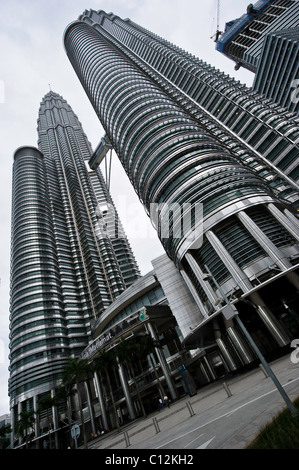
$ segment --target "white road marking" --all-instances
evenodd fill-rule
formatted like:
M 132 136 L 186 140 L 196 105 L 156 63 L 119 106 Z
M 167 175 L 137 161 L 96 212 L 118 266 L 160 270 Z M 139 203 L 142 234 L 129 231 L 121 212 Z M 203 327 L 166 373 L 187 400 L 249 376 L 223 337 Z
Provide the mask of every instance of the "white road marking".
M 229 412 L 228 413 L 226 416 L 229 417 L 240 409 L 270 394 L 276 391 L 276 392 L 278 391 L 277 388 L 276 388 L 256 398 L 249 401 Z M 296 378 L 291 380 L 282 386 L 284 387 L 287 385 L 291 384 L 291 383 L 296 381 L 299 380 L 299 378 Z
M 198 436 L 190 442 L 185 446 L 183 447 L 186 448 L 190 445 L 195 441 L 201 437 L 202 436 L 204 435 L 202 434 L 201 434 Z
M 214 436 L 214 437 L 204 443 L 198 447 L 196 448 L 199 449 L 203 449 L 207 448 L 210 443 L 216 436 Z
M 158 449 L 163 447 L 188 435 L 189 434 L 206 426 L 218 420 L 231 415 L 240 409 L 274 392 L 278 392 L 277 388 L 274 389 L 254 399 L 249 401 L 242 405 L 230 411 L 211 420 L 188 432 L 157 447 L 154 449 Z M 299 380 L 299 377 L 289 381 L 282 386 L 284 387 L 296 381 Z

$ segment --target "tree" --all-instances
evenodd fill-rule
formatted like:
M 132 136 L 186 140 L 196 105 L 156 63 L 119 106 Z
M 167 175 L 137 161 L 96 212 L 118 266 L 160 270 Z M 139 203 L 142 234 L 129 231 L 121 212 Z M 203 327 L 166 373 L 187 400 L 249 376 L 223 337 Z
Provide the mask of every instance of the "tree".
M 28 431 L 33 427 L 35 420 L 34 413 L 33 409 L 29 411 L 24 411 L 20 413 L 19 418 L 16 424 L 15 429 L 15 433 L 21 437 L 22 439 L 25 435 L 26 448 L 28 448 Z
M 0 427 L 0 449 L 5 449 L 9 446 L 10 442 L 10 438 L 6 436 L 11 433 L 11 426 L 8 424 L 7 424 Z
M 162 348 L 159 342 L 155 340 L 148 334 L 145 335 L 139 338 L 137 351 L 136 353 L 137 357 L 141 360 L 148 356 L 149 356 L 155 375 L 157 380 L 162 398 L 165 394 L 154 363 L 153 359 L 151 355 L 155 352 L 156 348 L 162 349 Z
M 79 388 L 79 383 L 87 379 L 89 370 L 90 372 L 90 367 L 87 361 L 83 359 L 79 359 L 72 357 L 70 357 L 66 365 L 63 370 L 63 385 L 70 385 L 75 383 L 78 395 L 79 407 L 80 417 L 82 425 L 83 436 L 84 440 L 84 448 L 87 448 L 87 440 L 85 424 L 83 413 L 81 396 Z
M 109 374 L 109 370 L 113 370 L 113 367 L 117 367 L 117 358 L 115 352 L 112 350 L 107 351 L 103 349 L 104 350 L 100 350 L 99 354 L 94 358 L 92 363 L 92 367 L 94 371 L 100 371 L 101 377 L 105 376 L 108 384 L 109 392 L 111 397 L 115 418 L 118 431 L 120 431 L 120 427 L 114 397 L 111 383 Z

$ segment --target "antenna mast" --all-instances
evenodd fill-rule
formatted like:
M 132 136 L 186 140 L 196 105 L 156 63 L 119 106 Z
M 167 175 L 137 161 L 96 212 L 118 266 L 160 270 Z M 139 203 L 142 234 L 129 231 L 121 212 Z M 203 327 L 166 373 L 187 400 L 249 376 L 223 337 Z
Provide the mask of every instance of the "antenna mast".
M 217 4 L 216 17 L 217 19 L 216 32 L 212 37 L 211 35 L 211 39 L 215 37 L 214 42 L 218 42 L 217 41 L 219 37 L 222 33 L 223 32 L 219 30 L 219 25 L 220 7 L 220 0 L 217 0 Z

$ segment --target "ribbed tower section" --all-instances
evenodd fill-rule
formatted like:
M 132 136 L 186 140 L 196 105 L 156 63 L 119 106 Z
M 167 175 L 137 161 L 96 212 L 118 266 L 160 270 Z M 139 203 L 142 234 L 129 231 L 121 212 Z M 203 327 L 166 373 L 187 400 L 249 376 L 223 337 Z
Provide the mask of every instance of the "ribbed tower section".
M 51 209 L 44 157 L 36 148 L 25 147 L 17 150 L 14 157 L 12 206 L 11 269 L 10 361 L 10 372 L 9 389 L 12 405 L 25 399 L 29 390 L 49 388 L 49 382 L 54 383 L 60 376 L 61 362 L 68 352 L 69 346 L 59 271 L 59 260 L 57 255 L 54 228 L 51 215 Z
M 168 255 L 175 262 L 196 300 L 204 317 L 215 311 L 219 297 L 237 295 L 251 296 L 258 306 L 259 313 L 281 346 L 289 339 L 278 330 L 265 303 L 254 294 L 257 283 L 260 287 L 278 271 L 289 280 L 296 292 L 299 286 L 298 276 L 294 272 L 299 255 L 298 246 L 298 221 L 287 201 L 294 203 L 298 200 L 297 186 L 292 178 L 293 162 L 284 172 L 280 170 L 275 155 L 279 155 L 279 162 L 285 157 L 291 163 L 298 157 L 298 149 L 293 140 L 298 138 L 298 126 L 293 118 L 280 120 L 281 111 L 258 96 L 251 98 L 248 90 L 214 69 L 128 20 L 121 20 L 115 15 L 89 10 L 66 28 L 64 39 L 67 54 L 125 170 L 148 214 L 152 214 L 153 205 L 157 213 L 157 231 Z M 173 230 L 176 210 L 182 210 L 185 205 L 191 214 L 181 237 L 170 236 L 163 238 L 163 229 L 168 223 Z M 263 154 L 254 148 L 249 135 L 256 137 L 256 145 L 265 144 L 265 137 L 272 135 Z M 188 327 L 195 327 L 202 319 L 186 319 L 182 312 L 182 318 L 177 318 L 178 323 L 187 322 Z M 250 131 L 247 140 L 235 127 L 241 120 L 245 132 Z M 287 153 L 274 150 L 271 159 L 268 152 L 281 144 Z M 283 120 L 287 130 L 284 138 L 278 130 L 283 131 Z M 202 218 L 196 211 L 201 203 L 203 210 Z M 201 226 L 203 235 L 201 241 L 198 230 Z M 225 121 L 219 117 L 227 110 Z M 205 279 L 208 272 L 211 282 Z
M 112 239 L 105 233 L 105 224 L 99 222 L 99 205 L 107 204 L 113 207 L 113 202 L 99 168 L 90 175 L 84 159 L 90 160 L 93 152 L 80 123 L 68 103 L 58 94 L 51 91 L 41 101 L 38 120 L 38 148 L 24 147 L 17 150 L 14 155 L 12 213 L 10 336 L 10 373 L 9 390 L 13 428 L 21 410 L 37 410 L 39 398 L 48 393 L 54 394 L 61 380 L 64 366 L 70 356 L 79 356 L 90 340 L 92 324 L 117 297 L 128 286 L 139 277 L 139 270 L 124 232 Z M 115 226 L 121 225 L 117 213 L 113 210 Z M 40 427 L 49 427 L 40 416 Z M 38 421 L 36 427 L 36 438 L 39 434 Z M 58 426 L 57 411 L 54 426 Z
M 147 68 L 149 74 L 154 69 L 158 79 L 163 77 L 161 84 L 167 92 L 172 92 L 172 98 L 187 109 L 196 119 L 236 154 L 247 165 L 252 168 L 285 198 L 299 208 L 298 193 L 299 172 L 298 153 L 298 128 L 299 120 L 296 114 L 289 113 L 283 108 L 203 61 L 133 22 L 129 19 L 123 20 L 113 14 L 90 10 L 80 16 L 79 20 L 91 25 L 98 31 L 107 32 L 106 37 L 116 44 L 144 69 Z
M 51 201 L 53 201 L 53 218 L 56 231 L 57 248 L 61 257 L 61 266 L 64 272 L 63 281 L 63 288 L 69 286 L 70 279 L 79 298 L 74 296 L 71 288 L 65 302 L 71 310 L 86 311 L 89 319 L 91 311 L 94 318 L 109 305 L 114 298 L 122 292 L 125 286 L 116 257 L 109 239 L 96 233 L 97 221 L 96 209 L 97 205 L 97 200 L 90 181 L 84 160 L 92 155 L 90 145 L 76 116 L 70 107 L 62 97 L 51 91 L 44 98 L 40 107 L 38 123 L 39 148 L 49 162 L 49 173 L 53 175 L 49 185 Z

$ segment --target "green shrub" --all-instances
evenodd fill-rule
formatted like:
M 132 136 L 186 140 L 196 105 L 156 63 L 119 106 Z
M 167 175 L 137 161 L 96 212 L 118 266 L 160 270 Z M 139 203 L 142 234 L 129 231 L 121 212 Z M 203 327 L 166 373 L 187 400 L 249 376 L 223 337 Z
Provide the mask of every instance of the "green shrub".
M 249 449 L 299 449 L 299 397 L 294 400 L 294 404 L 298 412 L 298 416 L 293 417 L 289 409 L 286 408 L 276 415 L 271 422 L 262 427 L 258 435 L 254 439 L 246 448 Z

